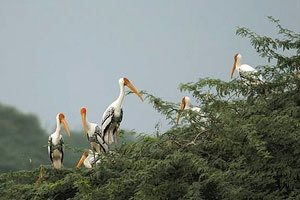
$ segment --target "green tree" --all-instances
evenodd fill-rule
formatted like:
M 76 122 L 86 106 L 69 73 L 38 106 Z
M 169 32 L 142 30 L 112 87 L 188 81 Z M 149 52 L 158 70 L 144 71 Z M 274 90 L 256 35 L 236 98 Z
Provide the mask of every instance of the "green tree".
M 1 157 L 0 172 L 11 171 L 25 169 L 32 169 L 38 167 L 40 163 L 44 163 L 48 161 L 48 157 L 45 157 L 45 153 L 48 150 L 42 145 L 46 144 L 47 136 L 45 132 L 41 127 L 37 117 L 31 114 L 24 114 L 12 107 L 3 105 L 0 104 L 0 147 Z

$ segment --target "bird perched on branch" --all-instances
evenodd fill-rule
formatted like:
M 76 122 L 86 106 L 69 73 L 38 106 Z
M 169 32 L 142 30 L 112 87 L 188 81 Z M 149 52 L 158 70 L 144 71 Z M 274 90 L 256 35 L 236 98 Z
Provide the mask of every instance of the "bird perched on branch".
M 241 64 L 242 56 L 242 55 L 237 53 L 234 57 L 234 62 L 231 74 L 231 80 L 233 77 L 234 71 L 237 70 L 239 74 L 242 81 L 243 82 L 247 84 L 252 83 L 259 84 L 263 83 L 260 76 L 259 78 L 255 73 L 259 73 L 254 68 L 246 64 Z
M 125 86 L 129 87 L 143 102 L 143 99 L 139 92 L 138 92 L 127 78 L 121 78 L 120 80 L 119 78 L 120 93 L 118 98 L 110 105 L 108 107 L 104 113 L 102 117 L 102 123 L 101 128 L 102 132 L 102 136 L 105 142 L 109 145 L 113 142 L 115 142 L 115 146 L 117 146 L 117 141 L 118 129 L 122 120 L 123 115 L 123 111 L 121 107 L 123 100 L 125 92 Z
M 100 154 L 102 152 L 106 153 L 108 150 L 108 145 L 103 139 L 101 135 L 101 129 L 99 125 L 95 123 L 90 123 L 87 118 L 86 112 L 87 112 L 85 107 L 82 107 L 81 110 L 81 115 L 83 124 L 84 132 L 84 136 L 88 135 L 87 136 L 87 138 L 90 143 L 92 151 Z M 87 131 L 87 135 L 86 133 Z
M 86 168 L 93 168 L 91 167 L 95 166 L 100 163 L 100 157 L 98 153 L 94 153 L 92 150 L 86 149 L 85 149 L 80 160 L 77 165 L 77 168 L 80 168 L 83 163 Z
M 191 102 L 189 97 L 186 96 L 182 98 L 182 101 L 180 109 L 178 115 L 177 120 L 177 124 L 178 124 L 183 111 L 184 110 L 191 110 L 196 112 L 200 112 L 200 108 L 198 107 L 196 107 L 192 106 Z
M 61 129 L 61 125 L 62 123 L 65 128 L 65 129 L 69 136 L 71 136 L 67 123 L 66 123 L 64 114 L 60 113 L 56 115 L 57 126 L 55 132 L 49 136 L 48 145 L 48 154 L 49 152 L 51 162 L 56 169 L 61 168 L 63 163 L 64 153 L 64 144 L 62 135 L 60 133 Z
M 208 120 L 207 119 L 204 115 L 203 117 L 203 113 L 202 113 L 200 108 L 195 106 L 192 106 L 191 102 L 189 97 L 186 96 L 182 98 L 182 101 L 180 109 L 178 114 L 177 121 L 177 126 L 178 124 L 183 111 L 185 110 L 189 110 L 193 112 L 196 112 L 197 114 L 196 119 L 203 123 L 207 123 Z M 189 117 L 189 115 L 187 112 L 187 116 Z M 201 128 L 204 130 L 204 129 L 202 126 Z

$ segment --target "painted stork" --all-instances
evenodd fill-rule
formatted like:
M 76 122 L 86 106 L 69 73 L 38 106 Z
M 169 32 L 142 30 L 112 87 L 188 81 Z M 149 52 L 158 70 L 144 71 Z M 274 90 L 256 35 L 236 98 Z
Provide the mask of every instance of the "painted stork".
M 48 152 L 50 156 L 50 159 L 55 169 L 56 168 L 57 169 L 62 167 L 64 155 L 64 150 L 63 146 L 64 144 L 62 135 L 60 133 L 61 128 L 61 124 L 63 124 L 68 135 L 71 136 L 67 123 L 66 123 L 64 114 L 60 113 L 56 116 L 57 125 L 56 130 L 53 134 L 52 133 L 49 137 L 48 144 Z
M 257 70 L 256 70 L 252 67 L 246 64 L 241 64 L 242 55 L 237 53 L 234 57 L 234 62 L 231 74 L 231 78 L 232 80 L 235 69 L 237 70 L 239 74 L 242 81 L 246 83 L 254 83 L 259 84 L 263 83 L 261 80 L 261 76 L 260 78 L 253 75 L 253 73 L 257 73 Z
M 205 117 L 203 113 L 199 107 L 192 106 L 191 102 L 189 97 L 185 96 L 187 97 L 183 97 L 182 100 L 180 111 L 179 111 L 177 119 L 177 125 L 178 125 L 180 117 L 184 109 L 185 110 L 190 110 L 198 113 L 196 117 L 197 121 L 199 121 L 203 124 L 207 124 L 205 125 L 208 126 L 208 121 L 207 117 Z M 205 129 L 204 126 L 201 126 L 201 128 L 204 132 Z M 188 112 L 186 116 L 189 117 L 189 113 Z
M 190 99 L 190 98 L 186 96 L 187 97 L 183 97 L 182 100 L 182 101 L 179 113 L 178 114 L 177 121 L 177 125 L 178 125 L 180 117 L 181 117 L 183 110 L 190 110 L 192 111 L 199 112 L 202 110 L 198 107 L 196 107 L 192 106 Z
M 77 168 L 80 168 L 83 163 L 86 168 L 93 168 L 91 167 L 95 166 L 100 163 L 99 156 L 99 154 L 98 153 L 94 153 L 92 150 L 86 149 L 85 149 L 80 160 L 77 165 Z
M 101 134 L 101 130 L 99 125 L 95 123 L 90 123 L 87 119 L 86 113 L 86 109 L 87 108 L 83 107 L 81 109 L 81 115 L 83 124 L 84 132 L 84 136 L 88 135 L 87 136 L 87 138 L 91 145 L 91 148 L 93 152 L 101 153 L 102 152 L 107 152 L 108 150 L 108 146 L 106 142 L 102 139 Z M 87 135 L 86 133 L 87 131 Z
M 121 78 L 120 80 L 119 78 L 120 93 L 118 98 L 110 105 L 108 107 L 104 113 L 102 117 L 102 123 L 101 128 L 102 132 L 102 136 L 104 139 L 104 141 L 108 143 L 108 145 L 115 141 L 115 146 L 117 146 L 117 139 L 118 129 L 122 120 L 123 115 L 123 111 L 121 107 L 123 100 L 125 91 L 125 86 L 129 87 L 143 102 L 143 99 L 140 93 L 138 92 L 127 78 Z

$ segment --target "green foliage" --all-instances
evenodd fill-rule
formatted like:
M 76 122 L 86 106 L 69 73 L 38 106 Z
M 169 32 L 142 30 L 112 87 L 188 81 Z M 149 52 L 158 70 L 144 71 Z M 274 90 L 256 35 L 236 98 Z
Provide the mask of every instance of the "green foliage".
M 45 132 L 40 126 L 38 119 L 34 115 L 30 114 L 24 114 L 16 110 L 15 108 L 6 106 L 0 104 L 0 147 L 1 157 L 0 172 L 3 172 L 11 170 L 32 169 L 38 167 L 41 163 L 45 163 L 49 158 L 44 156 L 48 149 L 43 147 L 43 144 L 46 144 L 47 138 Z
M 180 85 L 180 90 L 189 92 L 197 101 L 201 110 L 201 116 L 207 118 L 207 122 L 200 121 L 198 112 L 185 111 L 185 118 L 179 127 L 174 124 L 178 113 L 179 105 L 174 103 L 164 101 L 144 91 L 143 94 L 156 110 L 164 115 L 174 126 L 163 134 L 157 134 L 158 137 L 140 136 L 137 141 L 127 144 L 123 144 L 117 149 L 115 154 L 102 154 L 101 159 L 101 164 L 93 169 L 66 169 L 56 170 L 51 167 L 45 167 L 43 182 L 35 185 L 41 170 L 17 172 L 0 175 L 0 195 L 8 199 L 148 199 L 300 199 L 300 86 L 300 80 L 298 71 L 300 66 L 300 36 L 282 27 L 277 19 L 269 18 L 278 27 L 280 40 L 258 35 L 246 28 L 238 28 L 237 34 L 249 38 L 251 43 L 260 55 L 269 61 L 273 60 L 276 65 L 260 66 L 259 74 L 264 77 L 264 84 L 255 84 L 248 86 L 235 79 L 229 82 L 207 78 Z

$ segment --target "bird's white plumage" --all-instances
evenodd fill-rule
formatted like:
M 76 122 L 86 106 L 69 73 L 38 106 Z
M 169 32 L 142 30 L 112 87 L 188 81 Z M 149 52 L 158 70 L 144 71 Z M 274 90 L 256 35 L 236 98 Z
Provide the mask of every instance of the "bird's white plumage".
M 61 168 L 62 166 L 64 150 L 63 147 L 63 138 L 61 134 L 60 135 L 61 128 L 61 124 L 59 118 L 59 113 L 56 117 L 57 125 L 55 132 L 50 135 L 48 141 L 48 152 L 52 163 L 55 168 Z M 61 147 L 62 148 L 51 149 L 55 146 L 60 145 Z
M 90 143 L 91 147 L 93 151 L 99 153 L 108 151 L 108 147 L 106 143 L 103 140 L 101 134 L 101 129 L 99 125 L 98 124 L 89 122 L 86 115 L 86 108 L 82 107 L 81 112 L 83 123 L 83 127 L 84 125 L 87 133 L 87 137 Z
M 181 110 L 178 115 L 177 123 L 179 120 L 179 118 L 181 114 L 182 109 L 183 110 L 188 111 L 192 111 L 196 113 L 197 113 L 196 119 L 200 121 L 201 122 L 207 123 L 206 122 L 208 121 L 206 117 L 204 115 L 200 108 L 192 105 L 189 97 L 185 96 L 187 97 L 183 97 L 182 101 Z M 186 112 L 186 117 L 190 117 L 188 112 L 187 114 Z
M 101 160 L 100 154 L 96 153 L 94 158 L 94 156 L 93 151 L 89 149 L 88 151 L 88 154 L 86 154 L 87 152 L 84 152 L 83 156 L 81 157 L 85 156 L 86 156 L 86 157 L 83 162 L 84 166 L 87 168 L 91 168 L 101 163 L 101 162 L 100 158 Z M 114 154 L 114 152 L 112 151 L 110 151 L 107 153 Z M 77 165 L 78 169 L 81 165 L 80 161 L 79 164 Z
M 102 143 L 102 138 L 100 136 L 101 132 L 98 134 L 97 133 L 96 127 L 99 127 L 99 131 L 100 131 L 101 131 L 99 126 L 100 125 L 93 123 L 89 123 L 87 120 L 87 133 L 89 138 L 91 138 L 95 137 L 97 142 L 91 141 L 90 140 L 91 148 L 94 150 L 98 153 L 101 153 L 103 150 L 101 146 L 100 147 L 100 143 Z
M 186 96 L 185 98 L 184 96 L 186 105 L 184 109 L 185 110 L 190 110 L 196 112 L 198 112 L 200 117 L 201 117 L 201 120 L 203 120 L 203 117 L 200 116 L 202 113 L 200 108 L 192 105 L 189 97 Z M 188 116 L 189 116 L 188 112 L 187 115 Z
M 236 54 L 234 60 L 235 58 L 235 65 L 234 67 L 238 72 L 242 81 L 247 84 L 254 83 L 259 84 L 264 82 L 262 82 L 262 78 L 260 75 L 259 77 L 255 76 L 255 73 L 257 73 L 257 70 L 250 66 L 251 65 L 245 64 L 241 64 L 242 59 L 242 55 L 240 54 Z M 233 72 L 232 73 L 233 75 Z
M 196 112 L 200 112 L 202 110 L 198 107 L 194 107 L 192 108 L 191 109 L 191 110 Z
M 117 147 L 117 136 L 119 127 L 122 120 L 123 115 L 123 111 L 121 106 L 124 98 L 124 91 L 125 85 L 130 88 L 133 92 L 137 94 L 142 101 L 143 101 L 143 99 L 139 92 L 137 91 L 127 78 L 120 78 L 119 81 L 120 92 L 119 96 L 105 111 L 102 117 L 102 126 L 101 124 L 102 137 L 104 137 L 105 142 L 107 142 L 109 146 L 113 141 Z
M 184 96 L 184 100 L 185 104 L 184 110 L 188 110 L 192 109 L 193 111 L 193 108 L 195 112 L 196 111 L 199 109 L 200 112 L 200 108 L 196 107 L 193 107 L 191 103 L 190 98 L 186 96 L 185 98 Z
M 98 153 L 95 153 L 95 157 L 94 158 L 94 154 L 92 150 L 89 150 L 88 156 L 87 157 L 84 161 L 83 163 L 86 168 L 92 168 L 94 164 L 95 165 L 101 164 L 100 163 L 99 157 L 100 159 L 100 157 Z M 96 163 L 95 161 L 96 158 Z
M 124 91 L 124 80 L 122 77 L 120 80 L 119 78 L 120 93 L 119 97 L 111 104 L 108 107 L 105 111 L 102 117 L 102 124 L 101 126 L 102 136 L 104 136 L 105 143 L 106 141 L 109 146 L 113 141 L 114 143 L 114 137 L 113 137 L 115 133 L 119 127 L 121 121 L 114 121 L 114 119 L 121 118 L 122 121 L 122 109 L 121 107 L 123 100 L 125 92 Z
M 256 73 L 258 71 L 256 70 L 252 67 L 251 66 L 246 64 L 242 64 L 238 69 L 240 69 L 238 71 L 242 73 L 245 72 L 252 72 Z

